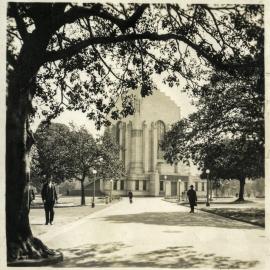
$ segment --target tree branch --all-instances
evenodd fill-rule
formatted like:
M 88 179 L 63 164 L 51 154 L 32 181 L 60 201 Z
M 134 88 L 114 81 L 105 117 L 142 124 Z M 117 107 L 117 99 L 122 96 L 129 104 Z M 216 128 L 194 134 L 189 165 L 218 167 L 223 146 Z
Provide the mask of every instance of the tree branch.
M 108 12 L 104 9 L 102 4 L 94 4 L 91 8 L 74 6 L 74 7 L 69 10 L 61 16 L 59 16 L 57 21 L 55 23 L 56 28 L 58 28 L 62 26 L 67 23 L 72 23 L 76 21 L 78 19 L 84 18 L 88 18 L 92 16 L 96 16 L 104 19 L 109 21 L 118 26 L 123 33 L 129 28 L 135 26 L 137 22 L 141 17 L 146 8 L 150 5 L 148 4 L 144 4 L 140 5 L 132 15 L 132 16 L 125 20 L 119 18 L 114 16 Z
M 220 57 L 220 53 L 217 52 L 213 54 L 207 52 L 199 45 L 194 43 L 188 39 L 183 35 L 179 35 L 172 33 L 162 34 L 146 32 L 141 34 L 130 34 L 114 36 L 102 37 L 93 37 L 77 43 L 67 48 L 62 50 L 52 51 L 48 51 L 45 55 L 43 62 L 57 61 L 66 57 L 71 57 L 75 55 L 87 47 L 92 45 L 115 44 L 123 42 L 127 42 L 142 39 L 154 41 L 159 41 L 178 40 L 183 42 L 196 51 L 199 57 L 201 56 L 210 62 L 214 66 L 220 69 L 227 70 L 231 70 L 235 68 L 250 68 L 259 67 L 263 64 L 259 61 L 253 61 L 245 63 L 225 63 L 217 58 Z
M 19 33 L 22 39 L 25 40 L 28 34 L 29 34 L 27 30 L 27 29 L 22 17 L 20 15 L 18 11 L 18 3 L 10 3 L 9 14 L 11 16 L 15 19 L 18 30 Z
M 211 8 L 210 10 L 207 5 L 200 5 L 205 9 L 206 9 L 212 18 L 216 27 L 216 28 L 223 43 L 223 45 L 227 45 L 223 37 L 222 33 L 221 33 L 216 19 L 212 11 L 211 12 Z

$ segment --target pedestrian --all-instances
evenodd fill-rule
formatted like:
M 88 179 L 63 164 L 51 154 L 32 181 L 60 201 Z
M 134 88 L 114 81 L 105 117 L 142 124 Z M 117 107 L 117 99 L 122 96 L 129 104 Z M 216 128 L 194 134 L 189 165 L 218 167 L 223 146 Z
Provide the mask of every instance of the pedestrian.
M 54 204 L 57 203 L 57 195 L 55 187 L 55 186 L 50 178 L 43 186 L 41 193 L 44 206 L 46 222 L 45 225 L 48 225 L 49 223 L 52 225 L 53 225 L 54 213 Z
M 189 191 L 188 189 L 187 195 L 188 197 L 191 210 L 190 213 L 194 213 L 194 206 L 198 205 L 197 204 L 197 197 L 196 192 L 193 188 L 193 185 L 191 185 Z
M 28 187 L 28 204 L 29 212 L 31 207 L 32 201 L 36 200 L 35 199 L 35 194 L 32 186 L 29 184 Z
M 132 201 L 133 197 L 133 194 L 130 190 L 128 194 L 128 195 L 130 203 L 134 202 Z

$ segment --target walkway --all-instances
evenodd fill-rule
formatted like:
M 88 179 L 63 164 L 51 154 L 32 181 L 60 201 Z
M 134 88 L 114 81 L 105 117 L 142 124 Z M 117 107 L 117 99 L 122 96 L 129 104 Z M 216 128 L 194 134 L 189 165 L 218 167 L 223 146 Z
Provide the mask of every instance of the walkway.
M 119 202 L 74 222 L 39 236 L 49 247 L 60 249 L 64 254 L 64 262 L 55 266 L 60 267 L 143 267 L 168 268 L 265 268 L 264 261 L 269 254 L 264 229 L 259 227 L 228 219 L 204 212 L 198 212 L 194 214 L 188 214 L 188 208 L 163 201 L 159 198 L 136 198 L 131 205 L 126 198 Z M 55 226 L 57 226 L 57 216 Z

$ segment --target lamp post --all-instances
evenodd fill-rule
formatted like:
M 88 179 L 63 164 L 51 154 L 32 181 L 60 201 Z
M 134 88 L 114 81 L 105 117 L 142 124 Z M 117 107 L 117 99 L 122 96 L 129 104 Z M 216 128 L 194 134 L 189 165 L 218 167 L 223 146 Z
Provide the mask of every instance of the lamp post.
M 110 182 L 111 183 L 110 188 L 110 203 L 112 200 L 112 195 L 113 183 L 113 179 L 111 179 Z
M 208 169 L 206 170 L 207 178 L 207 197 L 206 206 L 210 206 L 209 199 L 209 176 L 210 170 Z
M 96 207 L 95 206 L 95 184 L 96 180 L 97 170 L 93 169 L 92 172 L 94 176 L 93 189 L 93 193 L 92 204 L 92 208 Z M 103 160 L 103 159 L 101 156 L 100 158 L 95 161 L 95 162 L 99 163 L 100 161 L 100 164 Z
M 92 204 L 92 208 L 96 207 L 95 206 L 95 184 L 96 178 L 97 170 L 93 169 L 95 170 L 92 170 L 92 172 L 94 175 L 93 190 Z
M 213 190 L 211 189 L 213 189 L 212 184 L 213 184 L 211 178 L 209 179 L 210 187 L 210 201 L 213 201 L 213 195 L 212 194 Z
M 166 183 L 167 177 L 165 174 L 164 178 L 165 182 L 164 180 L 165 190 L 165 196 L 164 196 L 166 200 L 166 191 L 167 187 L 166 189 L 167 184 L 166 186 L 167 181 Z
M 181 184 L 182 180 L 180 179 L 178 179 L 179 187 L 179 202 L 181 202 Z

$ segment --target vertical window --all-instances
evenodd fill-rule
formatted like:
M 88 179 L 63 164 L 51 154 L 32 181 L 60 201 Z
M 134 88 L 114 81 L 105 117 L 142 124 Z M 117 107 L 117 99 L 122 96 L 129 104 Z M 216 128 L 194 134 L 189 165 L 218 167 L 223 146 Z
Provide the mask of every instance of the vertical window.
M 143 190 L 146 191 L 146 180 L 144 180 L 143 183 Z
M 164 182 L 162 181 L 160 181 L 160 191 L 164 191 Z
M 185 191 L 189 190 L 188 189 L 188 182 L 184 182 L 185 187 Z
M 124 180 L 121 180 L 120 185 L 120 190 L 124 190 Z
M 113 184 L 113 189 L 116 190 L 117 190 L 117 181 L 114 181 Z
M 139 190 L 139 180 L 136 180 L 135 183 L 135 190 Z
M 157 121 L 157 158 L 159 159 L 163 159 L 164 152 L 161 149 L 160 145 L 164 137 L 165 131 L 165 125 L 162 121 L 158 120 L 160 121 Z
M 116 143 L 119 144 L 120 144 L 120 128 L 121 122 L 118 122 L 116 125 L 116 134 L 115 135 L 116 139 Z
M 205 191 L 205 185 L 206 184 L 202 183 L 202 189 L 200 190 Z
M 198 182 L 195 182 L 195 190 L 198 191 Z

